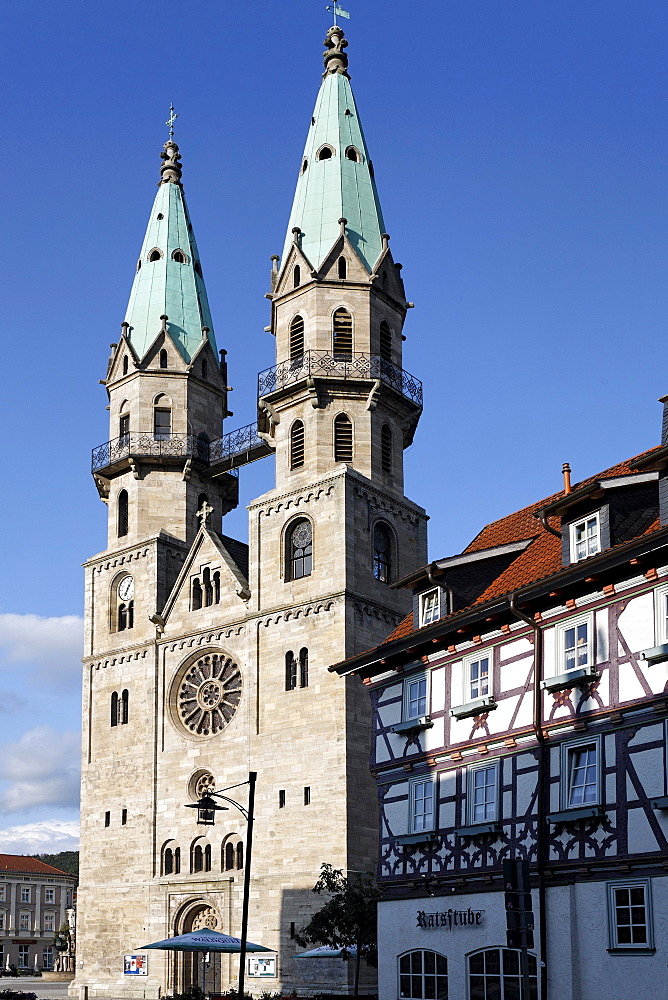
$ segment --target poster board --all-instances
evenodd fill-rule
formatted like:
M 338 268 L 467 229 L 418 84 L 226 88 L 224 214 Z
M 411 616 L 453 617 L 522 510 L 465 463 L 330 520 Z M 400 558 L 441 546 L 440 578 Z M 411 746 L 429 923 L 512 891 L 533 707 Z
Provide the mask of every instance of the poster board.
M 276 956 L 262 957 L 253 955 L 247 957 L 247 976 L 255 978 L 276 978 Z
M 148 976 L 148 957 L 145 955 L 129 955 L 124 955 L 124 975 Z

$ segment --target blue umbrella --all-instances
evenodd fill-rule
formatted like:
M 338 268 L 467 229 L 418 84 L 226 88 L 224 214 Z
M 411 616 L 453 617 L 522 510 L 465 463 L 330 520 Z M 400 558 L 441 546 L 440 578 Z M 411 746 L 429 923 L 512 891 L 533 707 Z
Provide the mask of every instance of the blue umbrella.
M 170 938 L 143 946 L 140 951 L 151 949 L 196 952 L 216 952 L 239 953 L 241 949 L 241 942 L 238 938 L 209 929 L 204 929 Z M 273 950 L 248 941 L 245 948 L 250 952 L 269 952 Z

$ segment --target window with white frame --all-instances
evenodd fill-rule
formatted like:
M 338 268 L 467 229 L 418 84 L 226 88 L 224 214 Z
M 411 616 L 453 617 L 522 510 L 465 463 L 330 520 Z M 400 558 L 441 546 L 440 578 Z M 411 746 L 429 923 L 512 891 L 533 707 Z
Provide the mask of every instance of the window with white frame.
M 655 592 L 655 639 L 657 646 L 668 642 L 668 586 L 658 588 Z
M 18 969 L 29 969 L 29 945 L 18 945 Z
M 595 555 L 601 551 L 600 530 L 600 517 L 598 511 L 570 525 L 570 542 L 571 562 L 577 562 Z
M 419 600 L 419 605 L 420 627 L 428 625 L 440 619 L 440 596 L 439 589 L 435 588 L 420 595 Z
M 426 779 L 414 779 L 409 784 L 410 833 L 414 834 L 432 831 L 434 827 L 434 804 L 435 798 L 434 779 L 430 777 Z
M 613 950 L 653 949 L 653 940 L 651 912 L 650 885 L 649 880 L 638 880 L 607 884 L 608 903 L 609 947 Z
M 447 969 L 447 958 L 441 954 L 428 950 L 415 950 L 399 956 L 399 997 L 403 1000 L 447 1000 L 448 994 Z
M 5 885 L 0 884 L 0 901 L 5 902 L 3 901 L 7 901 L 6 889 Z
M 468 823 L 472 825 L 496 821 L 498 817 L 498 783 L 499 777 L 498 762 L 469 768 L 467 777 L 468 785 L 467 791 L 468 813 Z
M 28 912 L 20 912 L 19 919 L 19 930 L 31 930 L 31 914 Z
M 596 738 L 562 745 L 561 776 L 562 809 L 574 809 L 601 804 L 601 740 Z
M 491 693 L 491 653 L 466 658 L 464 662 L 464 701 L 467 702 L 479 699 Z
M 31 887 L 21 887 L 21 903 L 31 903 Z
M 557 644 L 558 656 L 556 674 L 568 673 L 573 670 L 584 668 L 593 668 L 594 662 L 593 637 L 593 615 L 587 615 L 570 620 L 558 628 Z
M 8 929 L 7 914 L 5 910 L 0 910 L 0 931 L 4 931 L 4 930 Z
M 44 916 L 44 920 L 43 929 L 46 931 L 55 931 L 55 914 L 51 912 L 45 912 Z
M 408 678 L 404 681 L 403 706 L 403 721 L 407 721 L 424 717 L 428 714 L 428 679 L 426 674 L 420 674 Z
M 55 904 L 55 888 L 45 888 L 45 904 Z
M 48 946 L 43 949 L 43 960 L 42 964 L 44 969 L 48 971 L 53 970 L 53 966 L 54 950 L 53 946 Z

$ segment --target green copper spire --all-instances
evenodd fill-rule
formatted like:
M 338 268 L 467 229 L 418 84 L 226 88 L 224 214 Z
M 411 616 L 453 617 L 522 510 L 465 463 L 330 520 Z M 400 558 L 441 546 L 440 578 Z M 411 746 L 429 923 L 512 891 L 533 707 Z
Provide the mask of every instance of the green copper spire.
M 314 268 L 318 269 L 340 234 L 339 219 L 347 220 L 346 235 L 370 272 L 381 251 L 384 226 L 370 161 L 347 70 L 348 59 L 344 50 L 348 44 L 340 26 L 333 26 L 328 32 L 325 41 L 327 48 L 324 54 L 325 70 L 306 143 L 287 233 L 283 257 L 285 262 L 293 240 L 293 228 L 301 229 L 300 247 Z
M 186 362 L 190 362 L 202 341 L 204 327 L 208 330 L 207 336 L 215 355 L 216 348 L 211 317 L 201 270 L 200 259 L 181 184 L 181 169 L 179 148 L 170 136 L 162 152 L 161 178 L 138 262 L 125 319 L 129 326 L 128 333 L 130 341 L 139 358 L 143 357 L 162 329 L 162 317 L 167 316 L 166 327 L 171 338 Z

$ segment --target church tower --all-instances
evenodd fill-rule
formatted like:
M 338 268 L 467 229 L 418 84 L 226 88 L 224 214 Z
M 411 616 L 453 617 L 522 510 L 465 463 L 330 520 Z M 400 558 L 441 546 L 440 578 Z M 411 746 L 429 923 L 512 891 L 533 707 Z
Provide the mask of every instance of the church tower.
M 161 180 L 139 260 L 122 334 L 109 362 L 110 441 L 93 452 L 93 472 L 101 497 L 109 506 L 108 549 L 87 562 L 81 877 L 77 974 L 72 995 L 153 997 L 186 987 L 197 975 L 192 958 L 151 952 L 146 978 L 124 975 L 122 955 L 138 953 L 142 944 L 207 926 L 239 936 L 246 822 L 233 809 L 219 814 L 214 827 L 198 828 L 192 805 L 206 788 L 227 789 L 258 773 L 248 938 L 273 950 L 273 975 L 245 980 L 249 990 L 346 990 L 352 982 L 352 964 L 297 960 L 294 936 L 323 901 L 310 892 L 324 861 L 346 871 L 374 871 L 376 860 L 376 794 L 368 772 L 370 717 L 368 694 L 355 678 L 342 681 L 328 666 L 381 641 L 406 613 L 405 594 L 390 585 L 426 562 L 426 514 L 403 494 L 403 450 L 412 439 L 422 408 L 421 383 L 402 369 L 402 328 L 408 308 L 399 266 L 392 260 L 369 155 L 350 83 L 344 33 L 335 25 L 326 36 L 325 68 L 302 159 L 282 258 L 271 259 L 271 326 L 277 362 L 258 376 L 258 425 L 223 435 L 228 374 L 218 358 L 199 256 L 182 191 L 179 151 L 172 138 L 164 147 Z M 238 468 L 262 455 L 276 458 L 276 487 L 249 505 L 249 544 L 222 535 L 220 518 L 235 505 Z M 225 958 L 208 972 L 208 988 L 234 987 L 238 960 Z

